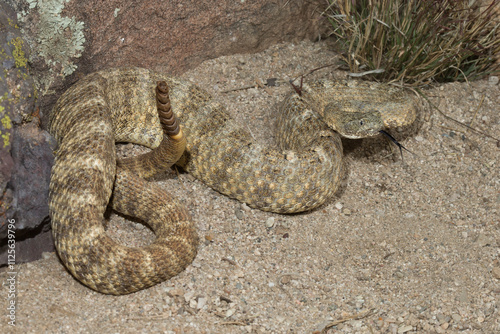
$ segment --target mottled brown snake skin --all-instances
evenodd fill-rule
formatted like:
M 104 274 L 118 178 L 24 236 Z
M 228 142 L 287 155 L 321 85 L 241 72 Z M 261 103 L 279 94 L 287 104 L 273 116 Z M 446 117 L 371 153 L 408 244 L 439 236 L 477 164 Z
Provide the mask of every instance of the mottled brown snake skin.
M 261 210 L 288 213 L 310 210 L 324 203 L 337 189 L 340 179 L 342 148 L 339 134 L 354 138 L 374 135 L 383 127 L 405 126 L 413 122 L 416 115 L 415 103 L 403 90 L 381 84 L 352 81 L 318 81 L 303 84 L 300 95 L 292 92 L 280 105 L 277 118 L 277 138 L 279 149 L 257 145 L 249 133 L 237 127 L 225 109 L 213 101 L 208 93 L 189 82 L 141 68 L 118 68 L 93 73 L 80 80 L 61 96 L 51 113 L 49 129 L 59 143 L 52 172 L 49 203 L 54 239 L 59 256 L 66 267 L 80 282 L 97 291 L 110 294 L 125 294 L 144 289 L 176 275 L 192 262 L 196 254 L 198 238 L 187 210 L 155 183 L 143 180 L 170 166 L 178 160 L 185 144 L 187 149 L 177 164 L 215 190 Z M 156 234 L 155 242 L 141 249 L 119 245 L 105 234 L 103 215 L 108 204 L 117 211 L 146 222 Z M 116 162 L 115 142 L 133 142 L 153 149 L 150 153 Z M 168 101 L 182 126 L 167 123 L 161 113 L 170 111 Z

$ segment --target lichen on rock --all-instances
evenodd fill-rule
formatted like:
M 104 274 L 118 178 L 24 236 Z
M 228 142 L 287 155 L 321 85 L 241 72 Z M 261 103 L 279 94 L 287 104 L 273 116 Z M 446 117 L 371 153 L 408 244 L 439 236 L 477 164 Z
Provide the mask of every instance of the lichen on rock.
M 84 28 L 84 23 L 75 19 L 74 17 L 66 17 L 61 14 L 64 7 L 69 0 L 27 0 L 28 9 L 18 11 L 18 20 L 22 22 L 28 22 L 28 18 L 37 24 L 34 31 L 36 36 L 32 42 L 33 54 L 42 59 L 48 67 L 48 74 L 37 79 L 39 87 L 43 94 L 47 92 L 54 79 L 54 76 L 66 77 L 74 72 L 77 66 L 73 63 L 73 59 L 80 57 L 84 48 L 85 38 L 83 30 Z

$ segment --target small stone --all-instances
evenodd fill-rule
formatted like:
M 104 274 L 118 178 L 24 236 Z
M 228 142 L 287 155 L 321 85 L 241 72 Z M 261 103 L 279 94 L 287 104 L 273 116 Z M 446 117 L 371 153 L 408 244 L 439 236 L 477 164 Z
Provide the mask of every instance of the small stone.
M 481 316 L 480 315 L 477 319 L 477 320 L 479 323 L 483 323 L 485 320 L 485 318 Z
M 446 321 L 446 316 L 441 313 L 440 312 L 437 316 L 437 319 L 441 325 L 443 323 Z
M 497 85 L 499 82 L 499 77 L 497 76 L 490 76 L 488 79 L 488 83 L 493 86 L 493 85 Z
M 225 317 L 228 318 L 232 316 L 234 314 L 235 310 L 233 309 L 228 309 L 225 314 Z
M 321 333 L 330 322 L 331 324 L 331 321 L 327 320 L 329 321 L 323 321 L 315 326 L 315 331 L 314 329 L 313 333 Z
M 423 323 L 422 329 L 427 332 L 431 332 L 430 331 L 432 327 L 430 324 L 426 323 L 424 325 Z
M 51 258 L 53 253 L 51 252 L 43 252 L 42 255 L 42 259 L 46 260 Z
M 240 208 L 236 208 L 235 210 L 235 214 L 238 219 L 240 220 L 244 218 L 244 213 Z
M 397 333 L 400 334 L 408 332 L 413 330 L 413 326 L 407 325 L 406 326 L 402 326 L 398 328 Z
M 362 327 L 363 323 L 361 320 L 351 320 L 350 323 L 352 327 L 358 329 Z
M 167 293 L 170 297 L 181 296 L 185 294 L 184 290 L 179 288 L 176 288 L 168 289 L 169 287 L 165 288 L 165 289 Z
M 469 303 L 469 298 L 466 290 L 462 290 L 460 294 L 458 295 L 456 299 L 460 302 L 465 303 Z
M 251 208 L 245 203 L 241 203 L 240 207 L 242 210 L 247 212 L 251 210 Z
M 343 208 L 343 204 L 339 202 L 335 203 L 335 208 L 339 210 L 341 210 Z
M 446 330 L 449 326 L 449 323 L 446 322 L 446 323 L 441 324 L 440 327 Z
M 343 210 L 343 214 L 347 216 L 350 216 L 352 213 L 350 209 L 346 208 Z
M 492 272 L 493 277 L 497 278 L 495 279 L 500 279 L 500 267 L 493 267 Z
M 445 333 L 445 329 L 444 331 L 440 326 L 435 326 L 434 329 L 435 332 L 439 334 L 444 333 Z
M 266 223 L 266 227 L 268 228 L 272 228 L 275 224 L 275 218 L 273 217 L 269 217 L 268 219 L 267 217 Z
M 400 278 L 398 279 L 404 278 L 404 274 L 402 272 L 398 271 L 397 270 L 394 274 L 395 277 Z
M 202 309 L 206 304 L 207 299 L 205 297 L 202 297 L 198 298 L 198 299 L 196 308 L 198 309 Z
M 463 319 L 462 318 L 459 314 L 454 313 L 456 314 L 452 314 L 452 318 L 454 322 L 459 322 Z
M 286 284 L 290 283 L 290 282 L 292 278 L 292 276 L 290 275 L 286 275 L 282 276 L 280 280 L 281 284 Z
M 424 137 L 420 136 L 416 136 L 415 139 L 417 142 L 421 142 L 424 141 Z
M 491 243 L 491 242 L 487 236 L 483 234 L 481 234 L 477 237 L 476 241 L 480 247 L 484 247 L 492 244 Z
M 197 301 L 195 299 L 191 299 L 189 302 L 189 304 L 190 308 L 194 308 L 193 309 L 197 307 Z
M 190 291 L 184 294 L 184 298 L 186 302 L 190 302 L 193 298 L 195 294 L 195 292 L 194 291 Z
M 237 269 L 236 271 L 235 269 L 234 276 L 237 278 L 243 278 L 245 276 L 245 272 L 243 270 L 239 269 Z

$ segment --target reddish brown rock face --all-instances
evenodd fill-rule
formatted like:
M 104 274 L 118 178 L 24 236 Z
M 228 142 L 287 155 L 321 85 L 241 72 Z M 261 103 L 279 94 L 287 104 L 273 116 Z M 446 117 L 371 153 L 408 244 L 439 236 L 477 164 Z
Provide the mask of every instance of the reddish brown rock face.
M 91 64 L 89 71 L 113 66 L 132 65 L 151 68 L 160 65 L 169 73 L 178 74 L 197 65 L 204 60 L 230 54 L 256 52 L 281 41 L 297 41 L 318 36 L 318 24 L 319 13 L 316 9 L 319 1 L 270 1 L 266 0 L 248 1 L 154 1 L 150 0 L 116 1 L 104 1 L 87 0 L 67 2 L 63 15 L 75 18 L 85 23 L 86 46 L 81 63 Z

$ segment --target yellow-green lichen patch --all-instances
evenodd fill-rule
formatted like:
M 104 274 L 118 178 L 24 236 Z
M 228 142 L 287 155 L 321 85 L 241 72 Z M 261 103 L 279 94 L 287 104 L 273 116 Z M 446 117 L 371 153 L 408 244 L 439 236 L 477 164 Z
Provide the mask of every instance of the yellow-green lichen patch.
M 2 137 L 3 141 L 3 146 L 0 148 L 5 148 L 10 145 L 10 131 L 1 131 L 4 130 L 10 130 L 12 127 L 12 122 L 10 117 L 6 114 L 4 114 L 5 109 L 4 106 L 0 105 L 0 124 L 1 122 L 0 131 L 0 136 Z M 2 99 L 0 99 L 1 103 Z
M 14 46 L 13 52 L 13 56 L 15 61 L 15 66 L 18 68 L 26 68 L 28 60 L 26 59 L 24 51 L 22 50 L 24 41 L 19 37 L 15 37 L 17 38 L 12 39 L 9 43 Z
M 17 24 L 10 18 L 7 18 L 8 24 L 12 27 L 16 29 L 18 29 L 19 28 Z
M 10 146 L 10 133 L 1 134 L 3 133 L 0 130 L 0 134 L 3 139 L 3 147 L 1 148 L 5 148 L 9 146 Z
M 4 115 L 0 121 L 2 124 L 3 128 L 7 129 L 11 129 L 12 127 L 12 122 L 9 116 L 8 115 Z M 4 109 L 1 105 L 0 107 L 0 114 L 2 111 L 2 109 Z

